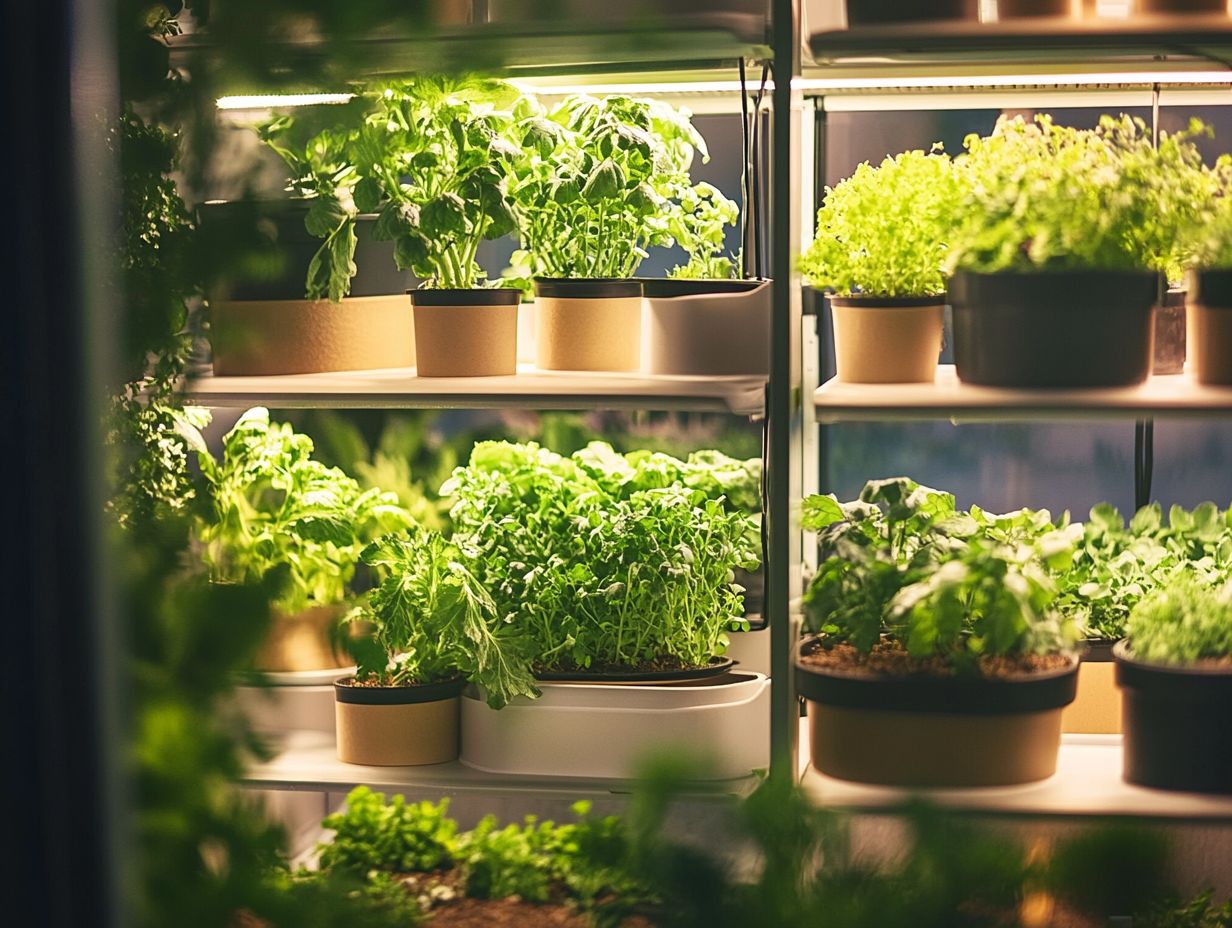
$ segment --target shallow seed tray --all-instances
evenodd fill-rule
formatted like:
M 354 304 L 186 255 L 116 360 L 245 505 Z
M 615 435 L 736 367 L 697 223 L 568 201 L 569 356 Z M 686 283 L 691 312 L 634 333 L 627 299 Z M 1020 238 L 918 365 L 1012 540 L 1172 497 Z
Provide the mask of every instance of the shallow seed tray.
M 470 687 L 463 693 L 461 719 L 462 735 L 461 762 L 485 772 L 527 775 L 621 778 L 636 777 L 643 759 L 658 754 L 695 755 L 705 760 L 695 779 L 720 780 L 740 778 L 769 764 L 769 680 L 764 674 L 736 671 L 697 685 L 635 686 L 541 683 L 542 696 L 537 700 L 519 698 L 501 710 L 490 710 L 478 689 Z

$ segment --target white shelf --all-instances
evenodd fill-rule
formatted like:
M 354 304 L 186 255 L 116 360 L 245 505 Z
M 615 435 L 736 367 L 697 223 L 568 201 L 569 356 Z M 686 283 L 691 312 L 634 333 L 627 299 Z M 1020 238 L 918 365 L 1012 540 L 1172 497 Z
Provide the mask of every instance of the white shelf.
M 1130 785 L 1122 780 L 1121 738 L 1117 735 L 1065 735 L 1063 739 L 1056 775 L 1034 784 L 1011 787 L 909 791 L 903 789 L 859 784 L 826 776 L 810 768 L 805 772 L 802 783 L 814 801 L 824 806 L 867 812 L 893 812 L 915 796 L 954 810 L 995 815 L 1065 817 L 1127 817 L 1206 822 L 1232 822 L 1232 797 L 1163 791 Z M 801 747 L 807 751 L 807 731 L 802 728 Z
M 185 386 L 185 401 L 210 406 L 264 405 L 276 408 L 336 407 L 353 408 L 496 408 L 567 409 L 618 408 L 721 412 L 750 416 L 764 413 L 765 378 L 740 376 L 669 376 L 634 373 L 606 373 L 542 371 L 530 365 L 520 365 L 517 376 L 458 378 L 420 378 L 413 368 L 257 377 L 217 377 L 205 374 L 189 379 Z
M 1126 418 L 1226 416 L 1232 413 L 1232 387 L 1199 386 L 1187 374 L 1152 376 L 1141 386 L 1121 388 L 1049 389 L 1031 390 L 975 386 L 959 382 L 953 365 L 939 365 L 935 383 L 897 384 L 855 384 L 830 380 L 816 390 L 814 398 L 816 420 L 823 423 L 858 420 L 948 419 L 967 421 L 987 421 L 1013 419 L 1091 418 L 1122 417 Z
M 287 736 L 280 745 L 281 751 L 270 761 L 252 766 L 242 780 L 246 785 L 260 788 L 341 792 L 362 784 L 376 789 L 433 798 L 448 795 L 492 793 L 507 797 L 517 794 L 527 797 L 553 797 L 574 800 L 632 793 L 635 781 L 571 777 L 517 776 L 482 772 L 458 762 L 416 767 L 381 767 L 346 764 L 337 759 L 334 739 L 329 733 L 300 731 Z M 693 783 L 688 793 L 693 797 L 747 795 L 760 780 L 751 774 L 740 779 Z

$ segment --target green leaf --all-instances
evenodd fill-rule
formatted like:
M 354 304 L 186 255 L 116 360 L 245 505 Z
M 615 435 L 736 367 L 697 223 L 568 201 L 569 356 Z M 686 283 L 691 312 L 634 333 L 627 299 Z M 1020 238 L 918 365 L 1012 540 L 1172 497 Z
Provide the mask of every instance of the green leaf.
M 305 227 L 309 233 L 318 238 L 326 238 L 333 234 L 342 224 L 350 219 L 350 215 L 337 198 L 332 196 L 322 196 L 314 198 L 305 216 Z
M 371 177 L 364 177 L 356 184 L 353 194 L 354 202 L 358 211 L 362 213 L 374 213 L 378 208 L 382 198 L 380 183 Z

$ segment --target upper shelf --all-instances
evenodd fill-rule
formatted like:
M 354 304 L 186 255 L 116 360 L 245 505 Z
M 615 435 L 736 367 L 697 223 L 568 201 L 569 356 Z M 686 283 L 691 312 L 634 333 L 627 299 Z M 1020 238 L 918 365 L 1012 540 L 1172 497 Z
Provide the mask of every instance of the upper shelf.
M 1186 375 L 1152 376 L 1141 387 L 1037 390 L 982 387 L 959 382 L 953 365 L 940 365 L 934 383 L 896 384 L 866 384 L 846 383 L 833 379 L 818 388 L 814 398 L 817 420 L 824 423 L 857 420 L 949 419 L 971 421 L 986 420 L 1120 417 L 1124 418 L 1226 416 L 1232 413 L 1232 387 L 1199 386 Z
M 391 78 L 427 73 L 479 72 L 513 77 L 524 76 L 599 73 L 673 74 L 735 69 L 738 59 L 770 59 L 764 16 L 719 13 L 670 16 L 665 25 L 640 22 L 624 26 L 590 22 L 515 24 L 482 23 L 411 36 L 375 36 L 330 43 L 318 38 L 285 40 L 269 52 L 291 71 L 322 72 L 342 84 L 360 80 Z M 217 48 L 206 33 L 183 35 L 172 40 L 172 63 L 191 69 L 197 63 L 210 64 L 217 56 Z M 250 93 L 267 88 L 235 87 L 235 92 Z M 223 90 L 230 92 L 223 74 Z
M 1131 69 L 1164 61 L 1173 64 L 1200 62 L 1226 70 L 1232 60 L 1232 19 L 1222 15 L 1151 19 L 1143 16 L 1130 21 L 1103 20 L 1043 19 L 1003 23 L 943 22 L 859 27 L 813 34 L 808 43 L 815 63 L 820 66 L 874 64 L 879 66 L 937 64 L 992 65 L 1009 72 L 1025 63 L 1089 63 L 1095 60 L 1113 70 Z
M 184 396 L 188 402 L 212 406 L 241 406 L 264 405 L 276 408 L 336 407 L 341 408 L 498 408 L 509 407 L 539 409 L 646 409 L 715 412 L 752 416 L 764 413 L 765 378 L 734 376 L 703 377 L 636 374 L 543 371 L 523 364 L 516 376 L 459 378 L 417 378 L 414 368 L 258 377 L 216 377 L 206 374 L 187 381 Z

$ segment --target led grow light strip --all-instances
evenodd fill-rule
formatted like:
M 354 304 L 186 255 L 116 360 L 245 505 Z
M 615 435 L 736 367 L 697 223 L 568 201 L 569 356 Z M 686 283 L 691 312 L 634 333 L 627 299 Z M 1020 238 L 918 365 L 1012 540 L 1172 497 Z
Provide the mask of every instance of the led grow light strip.
M 350 101 L 355 95 L 348 93 L 304 93 L 300 94 L 235 95 L 218 98 L 215 104 L 219 110 L 237 110 L 294 107 L 324 104 L 342 104 Z

